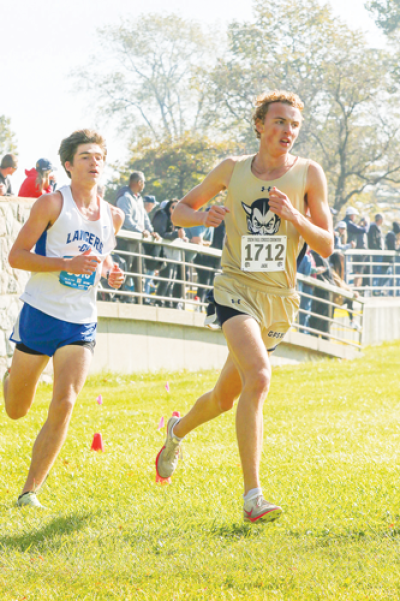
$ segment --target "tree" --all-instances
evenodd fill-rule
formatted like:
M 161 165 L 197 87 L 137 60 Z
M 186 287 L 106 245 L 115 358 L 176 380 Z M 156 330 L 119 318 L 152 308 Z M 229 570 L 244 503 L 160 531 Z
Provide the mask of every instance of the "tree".
M 7 153 L 16 153 L 16 144 L 15 135 L 11 129 L 11 120 L 3 115 L 0 115 L 0 157 Z
M 146 14 L 130 20 L 126 20 L 118 26 L 109 26 L 99 30 L 99 51 L 90 66 L 77 74 L 79 87 L 89 90 L 103 114 L 119 119 L 125 132 L 134 125 L 136 132 L 158 142 L 166 138 L 177 140 L 188 132 L 198 131 L 202 126 L 202 114 L 207 103 L 206 90 L 203 84 L 205 73 L 214 64 L 216 49 L 215 37 L 211 32 L 206 34 L 196 22 L 187 21 L 173 14 L 162 16 L 155 14 Z
M 366 3 L 367 10 L 370 11 L 378 27 L 387 35 L 394 35 L 400 28 L 400 0 L 371 0 Z
M 112 202 L 115 198 L 117 188 L 128 183 L 130 172 L 135 171 L 141 171 L 145 174 L 146 180 L 145 194 L 153 195 L 160 200 L 176 198 L 181 198 L 192 188 L 203 180 L 205 176 L 215 165 L 218 161 L 236 150 L 233 145 L 226 142 L 215 143 L 208 139 L 186 135 L 177 141 L 165 141 L 156 145 L 150 138 L 140 140 L 130 146 L 130 158 L 126 165 L 119 169 L 121 175 L 110 183 L 107 189 L 106 198 Z
M 392 83 L 390 76 L 390 56 L 384 52 L 368 48 L 361 33 L 352 31 L 332 15 L 329 6 L 321 6 L 318 0 L 304 0 L 301 5 L 295 0 L 277 0 L 272 4 L 266 0 L 255 0 L 254 21 L 245 23 L 232 23 L 229 32 L 229 52 L 210 75 L 210 88 L 220 121 L 220 127 L 228 130 L 235 128 L 250 152 L 257 148 L 251 117 L 255 96 L 267 89 L 289 89 L 298 93 L 306 105 L 304 125 L 295 150 L 320 162 L 327 173 L 331 191 L 332 205 L 338 210 L 367 190 L 384 182 L 400 182 L 400 152 L 397 141 L 400 130 L 400 116 L 394 103 L 389 100 Z

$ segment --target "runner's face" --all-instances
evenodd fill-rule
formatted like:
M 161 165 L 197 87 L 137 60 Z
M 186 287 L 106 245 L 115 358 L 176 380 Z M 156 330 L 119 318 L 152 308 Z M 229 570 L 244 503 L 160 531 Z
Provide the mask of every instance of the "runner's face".
M 271 104 L 265 117 L 264 123 L 258 122 L 256 127 L 261 135 L 261 143 L 267 147 L 269 151 L 278 154 L 290 152 L 291 149 L 299 134 L 301 123 L 301 114 L 299 109 L 286 104 L 277 102 Z
M 66 168 L 71 174 L 71 178 L 78 179 L 82 181 L 91 181 L 95 184 L 100 178 L 104 168 L 104 157 L 103 152 L 99 145 L 92 143 L 79 145 L 74 156 L 72 164 L 68 160 L 65 164 Z

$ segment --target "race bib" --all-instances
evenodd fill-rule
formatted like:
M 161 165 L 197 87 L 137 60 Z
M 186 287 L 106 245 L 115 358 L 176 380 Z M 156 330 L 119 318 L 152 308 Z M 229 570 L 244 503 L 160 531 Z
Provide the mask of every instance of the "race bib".
M 277 272 L 285 270 L 287 246 L 287 236 L 270 236 L 248 235 L 242 236 L 241 245 L 241 270 L 251 272 Z
M 96 276 L 96 271 L 90 274 L 75 274 L 64 271 L 61 271 L 59 278 L 60 283 L 66 286 L 82 290 L 87 290 L 94 285 Z M 73 258 L 71 257 L 63 257 L 66 258 Z

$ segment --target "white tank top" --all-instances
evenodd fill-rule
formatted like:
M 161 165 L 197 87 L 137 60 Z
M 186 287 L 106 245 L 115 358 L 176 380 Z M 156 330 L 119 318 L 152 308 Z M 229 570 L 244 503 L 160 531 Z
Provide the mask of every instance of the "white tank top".
M 92 276 L 86 276 L 71 274 L 65 272 L 33 273 L 26 286 L 25 291 L 21 297 L 22 301 L 51 316 L 72 323 L 91 323 L 97 321 L 96 297 L 97 285 L 101 277 L 101 270 L 103 261 L 116 245 L 113 223 L 110 207 L 106 201 L 100 199 L 100 218 L 96 221 L 90 221 L 80 212 L 72 196 L 70 186 L 64 186 L 58 190 L 62 194 L 63 204 L 61 212 L 54 224 L 42 234 L 35 247 L 35 253 L 43 256 L 54 257 L 74 257 L 88 250 L 99 258 L 101 262 Z

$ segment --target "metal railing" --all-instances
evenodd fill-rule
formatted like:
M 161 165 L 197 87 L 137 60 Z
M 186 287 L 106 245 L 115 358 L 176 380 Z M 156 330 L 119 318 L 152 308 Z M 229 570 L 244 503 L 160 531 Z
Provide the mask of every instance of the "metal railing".
M 344 251 L 345 259 L 345 272 L 346 282 L 362 295 L 366 297 L 371 296 L 400 296 L 400 253 L 396 251 L 380 250 L 360 250 L 351 249 Z
M 121 231 L 118 236 L 118 247 L 113 253 L 115 262 L 119 262 L 126 276 L 125 282 L 120 290 L 110 289 L 102 280 L 98 294 L 100 299 L 115 302 L 127 302 L 169 307 L 184 310 L 205 312 L 207 305 L 204 299 L 205 293 L 213 288 L 214 275 L 221 271 L 208 265 L 193 263 L 194 255 L 203 256 L 218 262 L 221 256 L 221 251 L 201 245 L 186 243 L 178 239 L 171 241 L 164 240 L 157 242 L 152 238 L 144 238 L 139 234 L 125 231 Z M 300 297 L 300 311 L 292 329 L 304 334 L 321 337 L 335 343 L 360 347 L 362 342 L 363 298 L 355 299 L 352 293 L 316 279 L 298 274 L 298 290 Z M 200 271 L 203 275 L 206 282 L 199 281 Z M 161 247 L 163 256 L 156 256 L 159 252 Z M 163 294 L 161 290 L 166 290 L 169 294 Z M 348 305 L 344 308 L 346 301 Z

